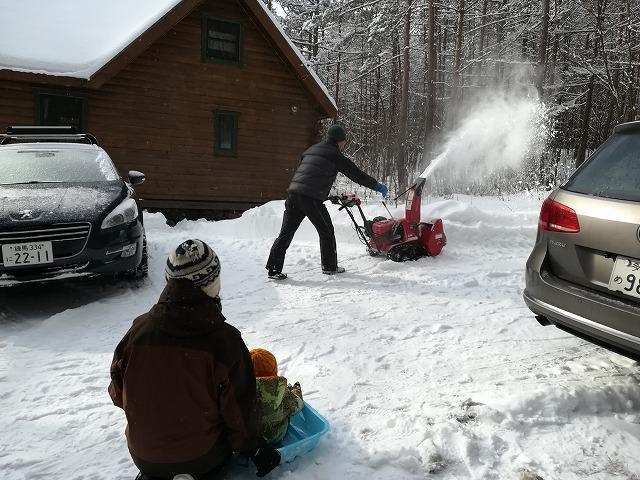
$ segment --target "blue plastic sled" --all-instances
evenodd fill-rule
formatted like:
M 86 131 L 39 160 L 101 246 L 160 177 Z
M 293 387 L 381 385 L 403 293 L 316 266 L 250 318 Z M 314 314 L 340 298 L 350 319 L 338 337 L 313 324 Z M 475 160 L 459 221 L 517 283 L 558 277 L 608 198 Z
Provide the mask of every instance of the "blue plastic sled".
M 313 450 L 317 445 L 320 439 L 329 429 L 329 422 L 305 402 L 303 410 L 291 418 L 289 428 L 286 435 L 277 449 L 281 455 L 281 463 L 290 463 L 297 457 L 305 454 Z

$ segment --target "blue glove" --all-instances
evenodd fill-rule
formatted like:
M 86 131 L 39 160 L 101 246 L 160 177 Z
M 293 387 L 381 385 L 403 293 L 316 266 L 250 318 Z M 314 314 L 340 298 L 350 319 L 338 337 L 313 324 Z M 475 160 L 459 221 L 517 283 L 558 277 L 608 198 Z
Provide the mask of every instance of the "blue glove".
M 381 183 L 377 183 L 375 187 L 373 189 L 378 192 L 382 194 L 383 197 L 386 197 L 388 194 L 388 190 L 387 186 Z

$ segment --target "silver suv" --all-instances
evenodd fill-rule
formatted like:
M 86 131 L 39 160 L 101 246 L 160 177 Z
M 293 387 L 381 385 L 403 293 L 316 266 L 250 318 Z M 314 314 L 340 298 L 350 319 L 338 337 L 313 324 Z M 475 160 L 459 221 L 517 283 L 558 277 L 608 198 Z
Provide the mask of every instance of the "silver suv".
M 542 325 L 553 324 L 566 331 L 634 359 L 640 358 L 640 121 L 618 125 L 613 134 L 574 174 L 566 183 L 554 191 L 543 204 L 540 214 L 536 244 L 527 262 L 524 301 Z

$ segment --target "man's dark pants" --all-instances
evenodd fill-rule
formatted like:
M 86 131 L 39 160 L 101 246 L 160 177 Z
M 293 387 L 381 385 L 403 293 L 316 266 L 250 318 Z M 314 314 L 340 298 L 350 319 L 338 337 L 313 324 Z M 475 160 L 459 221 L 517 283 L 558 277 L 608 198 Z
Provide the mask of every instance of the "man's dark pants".
M 322 201 L 290 192 L 285 203 L 285 210 L 280 234 L 273 244 L 267 264 L 267 268 L 274 271 L 281 272 L 283 267 L 286 251 L 302 221 L 307 216 L 318 232 L 320 243 L 322 270 L 336 271 L 337 267 L 337 258 L 336 243 L 333 225 L 329 214 Z

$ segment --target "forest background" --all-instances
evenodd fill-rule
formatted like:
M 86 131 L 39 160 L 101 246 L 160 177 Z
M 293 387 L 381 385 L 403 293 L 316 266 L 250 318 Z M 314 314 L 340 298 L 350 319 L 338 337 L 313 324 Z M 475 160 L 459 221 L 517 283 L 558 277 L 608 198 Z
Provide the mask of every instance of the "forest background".
M 279 18 L 285 29 L 326 84 L 339 106 L 338 120 L 350 131 L 349 155 L 378 178 L 386 179 L 397 192 L 443 153 L 448 158 L 432 177 L 430 188 L 435 193 L 492 194 L 543 188 L 549 189 L 565 180 L 612 132 L 616 124 L 637 119 L 640 90 L 640 0 L 263 0 Z

